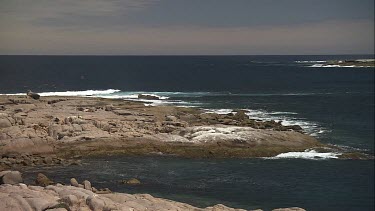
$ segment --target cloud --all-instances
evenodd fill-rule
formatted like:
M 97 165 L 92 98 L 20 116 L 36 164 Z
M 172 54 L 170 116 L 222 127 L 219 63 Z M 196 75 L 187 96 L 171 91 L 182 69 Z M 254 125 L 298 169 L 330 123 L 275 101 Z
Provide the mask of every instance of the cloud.
M 356 1 L 346 0 L 337 6 L 340 10 L 357 11 L 344 19 L 344 12 L 330 11 L 336 7 L 334 0 L 330 0 L 323 8 L 315 12 L 311 12 L 316 5 L 308 5 L 309 14 L 304 14 L 305 4 L 299 0 L 289 0 L 284 3 L 267 4 L 262 1 L 238 0 L 236 4 L 228 4 L 228 1 L 217 1 L 216 8 L 210 4 L 192 0 L 184 5 L 169 0 L 58 0 L 54 1 L 48 0 L 22 1 L 18 0 L 0 0 L 0 54 L 319 54 L 374 53 L 374 20 L 361 17 L 364 6 L 360 5 L 352 10 L 348 5 L 358 5 Z M 372 7 L 362 14 L 366 17 L 374 12 Z M 287 3 L 294 9 L 288 14 L 286 8 Z M 311 18 L 316 16 L 322 17 L 317 19 Z M 318 15 L 314 14 L 325 11 Z M 254 7 L 245 7 L 250 5 Z
M 349 21 L 331 21 L 316 23 L 270 27 L 214 27 L 210 28 L 204 27 L 138 27 L 128 28 L 119 26 L 109 31 L 66 30 L 62 29 L 45 27 L 36 27 L 24 28 L 0 33 L 0 52 L 4 53 L 37 54 L 323 54 L 332 54 L 370 53 L 374 52 L 374 27 L 373 22 L 365 20 Z

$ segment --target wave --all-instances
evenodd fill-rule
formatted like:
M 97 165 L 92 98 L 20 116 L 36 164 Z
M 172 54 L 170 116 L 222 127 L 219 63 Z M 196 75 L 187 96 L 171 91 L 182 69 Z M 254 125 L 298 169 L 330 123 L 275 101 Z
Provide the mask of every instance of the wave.
M 328 61 L 322 60 L 319 60 L 315 61 L 293 61 L 296 63 L 325 63 Z
M 45 92 L 37 93 L 41 96 L 92 96 L 103 95 L 112 94 L 118 92 L 122 91 L 121 90 L 113 89 L 108 89 L 106 90 L 94 90 L 76 91 L 70 91 L 52 92 Z M 26 93 L 17 93 L 15 94 L 3 94 L 6 95 L 26 95 Z
M 292 152 L 282 153 L 276 156 L 271 158 L 272 159 L 304 159 L 317 160 L 332 159 L 336 159 L 340 158 L 337 156 L 341 155 L 341 153 L 327 152 L 318 152 L 314 150 L 308 149 L 310 150 L 306 150 L 303 152 Z
M 270 112 L 264 110 L 242 109 L 246 111 L 246 113 L 251 119 L 255 119 L 265 121 L 272 121 L 272 120 L 277 122 L 281 121 L 281 124 L 285 126 L 298 125 L 308 134 L 316 137 L 322 134 L 330 131 L 320 125 L 316 122 L 308 121 L 295 116 L 299 114 L 295 112 L 272 111 Z M 235 114 L 236 112 L 232 109 L 205 109 L 205 112 L 208 113 L 227 114 L 231 113 Z

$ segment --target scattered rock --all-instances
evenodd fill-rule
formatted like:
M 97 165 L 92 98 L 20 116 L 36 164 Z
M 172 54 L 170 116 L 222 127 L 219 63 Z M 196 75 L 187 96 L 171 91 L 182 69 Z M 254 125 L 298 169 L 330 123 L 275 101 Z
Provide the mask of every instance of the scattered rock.
M 40 95 L 29 90 L 27 93 L 27 97 L 28 96 L 36 100 L 38 100 L 40 97 Z
M 75 187 L 78 187 L 79 185 L 78 181 L 74 178 L 71 178 L 70 181 L 71 185 Z
M 89 190 L 91 191 L 92 189 L 91 184 L 88 180 L 84 180 L 86 181 L 83 181 L 84 189 Z
M 124 184 L 133 185 L 138 185 L 142 183 L 137 179 L 135 178 L 130 178 L 132 179 L 120 181 Z
M 15 184 L 22 183 L 23 181 L 21 173 L 18 171 L 4 171 L 0 172 L 0 184 Z
M 138 99 L 153 100 L 160 100 L 160 97 L 154 95 L 144 94 L 139 94 L 138 97 Z
M 2 118 L 1 120 L 0 118 L 0 129 L 10 127 L 12 126 L 11 122 L 7 119 L 6 118 Z
M 53 184 L 55 183 L 51 180 L 45 175 L 41 173 L 38 173 L 37 177 L 35 181 L 36 185 L 38 185 L 44 187 L 45 187 L 49 185 Z

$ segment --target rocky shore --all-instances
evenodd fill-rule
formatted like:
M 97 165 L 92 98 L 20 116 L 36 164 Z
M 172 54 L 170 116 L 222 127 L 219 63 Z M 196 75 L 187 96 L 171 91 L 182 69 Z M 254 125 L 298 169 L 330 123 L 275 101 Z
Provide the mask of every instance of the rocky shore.
M 23 182 L 21 173 L 17 171 L 4 171 L 0 173 L 0 210 L 15 211 L 40 211 L 44 210 L 53 211 L 74 211 L 78 210 L 82 211 L 89 210 L 99 211 L 108 210 L 138 211 L 151 210 L 192 211 L 245 211 L 242 209 L 234 209 L 221 204 L 218 204 L 210 207 L 202 208 L 195 207 L 187 204 L 165 199 L 154 197 L 148 194 L 137 194 L 115 193 L 107 189 L 102 190 L 98 190 L 92 186 L 90 182 L 86 180 L 79 184 L 77 180 L 73 178 L 70 181 L 71 185 L 64 185 L 59 183 L 55 183 L 42 174 L 38 174 L 34 185 L 28 185 L 21 183 Z M 305 211 L 301 208 L 293 207 L 289 208 L 274 209 L 273 211 Z M 257 211 L 261 211 L 259 208 Z
M 43 97 L 39 99 L 35 99 L 25 96 L 2 96 L 0 98 L 0 168 L 4 169 L 15 166 L 63 164 L 64 165 L 77 164 L 74 158 L 86 156 L 115 154 L 134 155 L 167 154 L 188 157 L 267 157 L 290 151 L 302 151 L 309 148 L 324 146 L 314 138 L 305 134 L 299 126 L 283 126 L 281 122 L 269 121 L 261 121 L 249 118 L 242 110 L 227 114 L 207 113 L 201 109 L 169 106 L 146 106 L 142 103 L 113 99 L 107 99 L 87 97 Z

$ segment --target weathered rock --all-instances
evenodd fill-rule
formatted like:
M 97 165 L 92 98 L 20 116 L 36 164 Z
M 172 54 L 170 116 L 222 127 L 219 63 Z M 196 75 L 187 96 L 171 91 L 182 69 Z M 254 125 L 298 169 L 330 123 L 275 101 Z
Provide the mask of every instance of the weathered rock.
M 69 206 L 73 206 L 78 203 L 79 200 L 78 200 L 77 196 L 73 195 L 69 194 L 71 195 L 67 195 L 62 198 L 62 201 L 69 205 Z
M 138 185 L 142 183 L 139 181 L 139 180 L 135 178 L 132 178 L 128 180 L 123 180 L 122 183 L 130 185 Z
M 89 190 L 91 191 L 92 189 L 91 184 L 88 180 L 84 180 L 86 181 L 83 181 L 84 189 Z
M 102 211 L 104 208 L 105 204 L 104 200 L 101 199 L 97 197 L 93 196 L 88 196 L 86 200 L 86 204 L 88 205 L 91 210 L 96 211 Z
M 233 117 L 233 119 L 240 121 L 245 121 L 243 120 L 249 119 L 249 117 L 246 113 L 246 111 L 242 110 L 238 110 L 237 112 Z
M 153 95 L 143 94 L 139 94 L 138 97 L 138 99 L 153 100 L 160 100 L 160 97 Z
M 75 178 L 71 178 L 70 181 L 71 185 L 75 187 L 79 187 L 79 183 L 78 182 Z
M 51 180 L 45 175 L 41 173 L 38 173 L 37 177 L 35 181 L 36 185 L 38 185 L 44 187 L 45 187 L 49 185 L 53 184 L 55 183 Z
M 10 127 L 12 126 L 11 122 L 7 119 L 5 118 L 1 118 L 0 121 L 0 129 Z
M 40 97 L 40 95 L 29 90 L 27 93 L 27 97 L 28 96 L 36 100 L 38 100 Z
M 21 173 L 18 171 L 4 171 L 0 172 L 0 184 L 15 184 L 22 183 L 23 181 Z

